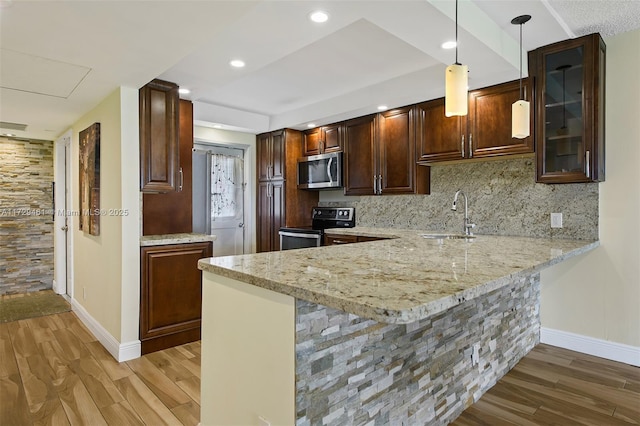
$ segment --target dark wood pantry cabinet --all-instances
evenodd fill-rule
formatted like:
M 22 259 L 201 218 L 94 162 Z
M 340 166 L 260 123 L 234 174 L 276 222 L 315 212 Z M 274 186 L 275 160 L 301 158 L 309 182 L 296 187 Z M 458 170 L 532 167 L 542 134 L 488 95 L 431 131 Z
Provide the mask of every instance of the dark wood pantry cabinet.
M 257 135 L 257 172 L 258 176 L 257 189 L 257 252 L 280 250 L 278 231 L 282 227 L 311 226 L 311 209 L 318 204 L 318 191 L 306 191 L 297 189 L 297 159 L 302 156 L 303 145 L 301 132 L 289 129 L 280 130 Z
M 536 123 L 535 140 L 536 148 L 537 182 L 548 183 L 596 182 L 605 181 L 605 67 L 606 45 L 598 33 L 548 45 L 529 52 L 529 75 L 535 79 L 535 107 Z
M 164 349 L 200 339 L 201 333 L 201 272 L 197 267 L 198 259 L 212 257 L 212 242 L 195 243 L 141 247 L 140 337 L 142 354 Z
M 140 179 L 140 188 L 142 192 L 162 193 L 179 190 L 181 179 L 179 148 L 179 99 L 178 84 L 156 79 L 144 86 L 139 91 Z

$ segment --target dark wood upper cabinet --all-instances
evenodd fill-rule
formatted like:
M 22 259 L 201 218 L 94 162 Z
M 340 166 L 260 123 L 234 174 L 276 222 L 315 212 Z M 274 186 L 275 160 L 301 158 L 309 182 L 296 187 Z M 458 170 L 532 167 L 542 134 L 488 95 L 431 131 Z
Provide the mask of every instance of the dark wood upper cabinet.
M 154 80 L 139 90 L 140 140 L 140 187 L 142 192 L 150 192 L 154 193 L 176 191 L 179 187 L 180 178 L 179 163 L 179 97 L 178 88 L 176 84 L 160 80 Z
M 162 193 L 143 193 L 142 219 L 143 235 L 154 235 L 184 233 L 189 233 L 193 231 L 192 206 L 192 160 L 193 138 L 193 103 L 187 100 L 180 100 L 179 119 L 179 141 L 180 157 L 179 171 L 180 178 L 177 191 Z
M 429 193 L 429 168 L 416 165 L 415 112 L 412 107 L 404 107 L 347 121 L 343 125 L 345 159 L 344 178 L 344 195 L 373 195 Z
M 511 138 L 511 105 L 520 99 L 519 80 L 509 82 L 469 92 L 469 114 L 465 117 L 444 117 L 444 97 L 416 105 L 417 113 L 417 133 L 418 161 L 424 163 L 529 153 L 534 152 L 533 136 L 523 139 Z M 523 79 L 523 88 L 526 99 L 531 100 L 533 91 L 527 79 Z M 533 132 L 533 113 L 530 126 Z
M 273 132 L 257 135 L 257 155 L 258 163 L 257 167 L 258 179 L 260 181 L 275 179 L 284 179 L 286 158 L 285 147 L 285 130 L 281 130 Z
M 592 34 L 578 38 L 552 44 L 529 52 L 529 75 L 535 79 L 535 105 L 536 127 L 535 135 L 537 174 L 537 182 L 546 183 L 601 182 L 605 177 L 605 76 L 606 46 L 599 34 Z
M 533 135 L 523 139 L 512 138 L 512 104 L 520 99 L 520 85 L 519 80 L 509 82 L 469 92 L 468 139 L 469 150 L 467 152 L 469 158 L 487 157 L 534 152 L 534 140 Z M 527 100 L 531 101 L 531 88 L 527 79 L 523 79 L 523 92 Z M 533 115 L 531 115 L 530 128 L 533 132 Z
M 378 177 L 374 142 L 375 134 L 376 114 L 345 121 L 343 125 L 344 133 L 344 174 L 343 178 L 345 195 L 373 195 L 377 193 L 377 187 Z
M 303 155 L 306 156 L 316 155 L 324 153 L 334 152 L 342 150 L 342 137 L 341 133 L 342 123 L 337 123 L 329 125 L 315 128 L 303 132 L 304 142 L 304 150 Z
M 418 160 L 428 162 L 452 160 L 458 160 L 464 158 L 466 153 L 465 147 L 466 117 L 445 117 L 445 105 L 444 98 L 439 98 L 434 100 L 421 103 L 416 105 L 417 139 Z
M 415 109 L 411 106 L 382 112 L 378 114 L 378 130 L 376 140 L 378 164 L 378 194 L 399 194 L 428 193 L 428 168 L 416 165 Z M 417 172 L 421 172 L 418 177 Z

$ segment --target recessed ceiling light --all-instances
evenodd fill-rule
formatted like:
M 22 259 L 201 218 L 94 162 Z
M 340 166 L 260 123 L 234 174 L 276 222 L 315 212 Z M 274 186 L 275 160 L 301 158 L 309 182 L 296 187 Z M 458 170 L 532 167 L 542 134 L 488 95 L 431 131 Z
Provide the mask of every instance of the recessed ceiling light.
M 182 94 L 189 94 L 190 92 L 190 90 L 185 88 L 179 88 L 179 93 Z
M 308 123 L 307 126 L 308 128 L 312 128 L 316 127 L 316 124 L 314 123 Z
M 448 41 L 443 43 L 442 43 L 441 47 L 444 49 L 452 49 L 456 47 L 456 41 Z
M 17 135 L 9 133 L 8 133 L 6 133 L 4 134 L 2 135 L 8 137 L 13 137 Z
M 219 129 L 221 129 L 223 126 L 220 124 L 214 124 L 214 126 L 212 127 Z
M 245 62 L 239 59 L 235 59 L 230 61 L 230 65 L 233 67 L 237 68 L 241 68 L 245 66 Z
M 326 12 L 318 10 L 313 12 L 309 15 L 309 19 L 314 22 L 318 23 L 322 23 L 326 22 L 329 18 L 329 16 Z
M 388 106 L 384 105 L 380 105 L 376 108 L 380 111 L 384 111 L 388 109 Z

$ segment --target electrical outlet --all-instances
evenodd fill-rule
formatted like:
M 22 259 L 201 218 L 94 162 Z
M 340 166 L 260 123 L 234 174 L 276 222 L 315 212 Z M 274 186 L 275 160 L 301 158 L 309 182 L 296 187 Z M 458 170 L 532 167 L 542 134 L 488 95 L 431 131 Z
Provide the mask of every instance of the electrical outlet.
M 479 358 L 480 344 L 476 344 L 473 346 L 471 358 L 472 362 L 472 365 L 477 365 L 479 362 Z
M 263 417 L 262 416 L 258 416 L 258 422 L 259 426 L 271 426 L 271 423 Z
M 551 213 L 551 228 L 563 228 L 563 217 L 562 213 Z

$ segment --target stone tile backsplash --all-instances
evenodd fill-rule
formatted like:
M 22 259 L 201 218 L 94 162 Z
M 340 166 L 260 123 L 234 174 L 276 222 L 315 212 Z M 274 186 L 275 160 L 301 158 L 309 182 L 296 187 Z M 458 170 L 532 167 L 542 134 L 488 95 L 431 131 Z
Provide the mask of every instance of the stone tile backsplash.
M 28 292 L 52 288 L 53 276 L 53 224 L 52 215 L 53 143 L 45 141 L 16 141 L 0 137 L 0 294 Z
M 535 160 L 532 156 L 513 159 L 440 164 L 431 167 L 431 195 L 406 195 L 343 197 L 326 197 L 321 192 L 320 205 L 329 206 L 351 206 L 356 208 L 357 225 L 362 226 L 421 229 L 432 231 L 461 232 L 463 224 L 463 202 L 459 203 L 457 212 L 452 211 L 451 207 L 455 192 L 460 189 L 468 196 L 470 217 L 477 226 L 473 231 L 480 234 L 565 238 L 594 240 L 598 238 L 598 184 L 591 183 L 577 184 L 539 184 L 535 182 Z M 552 212 L 563 212 L 563 228 L 550 228 L 550 216 Z

